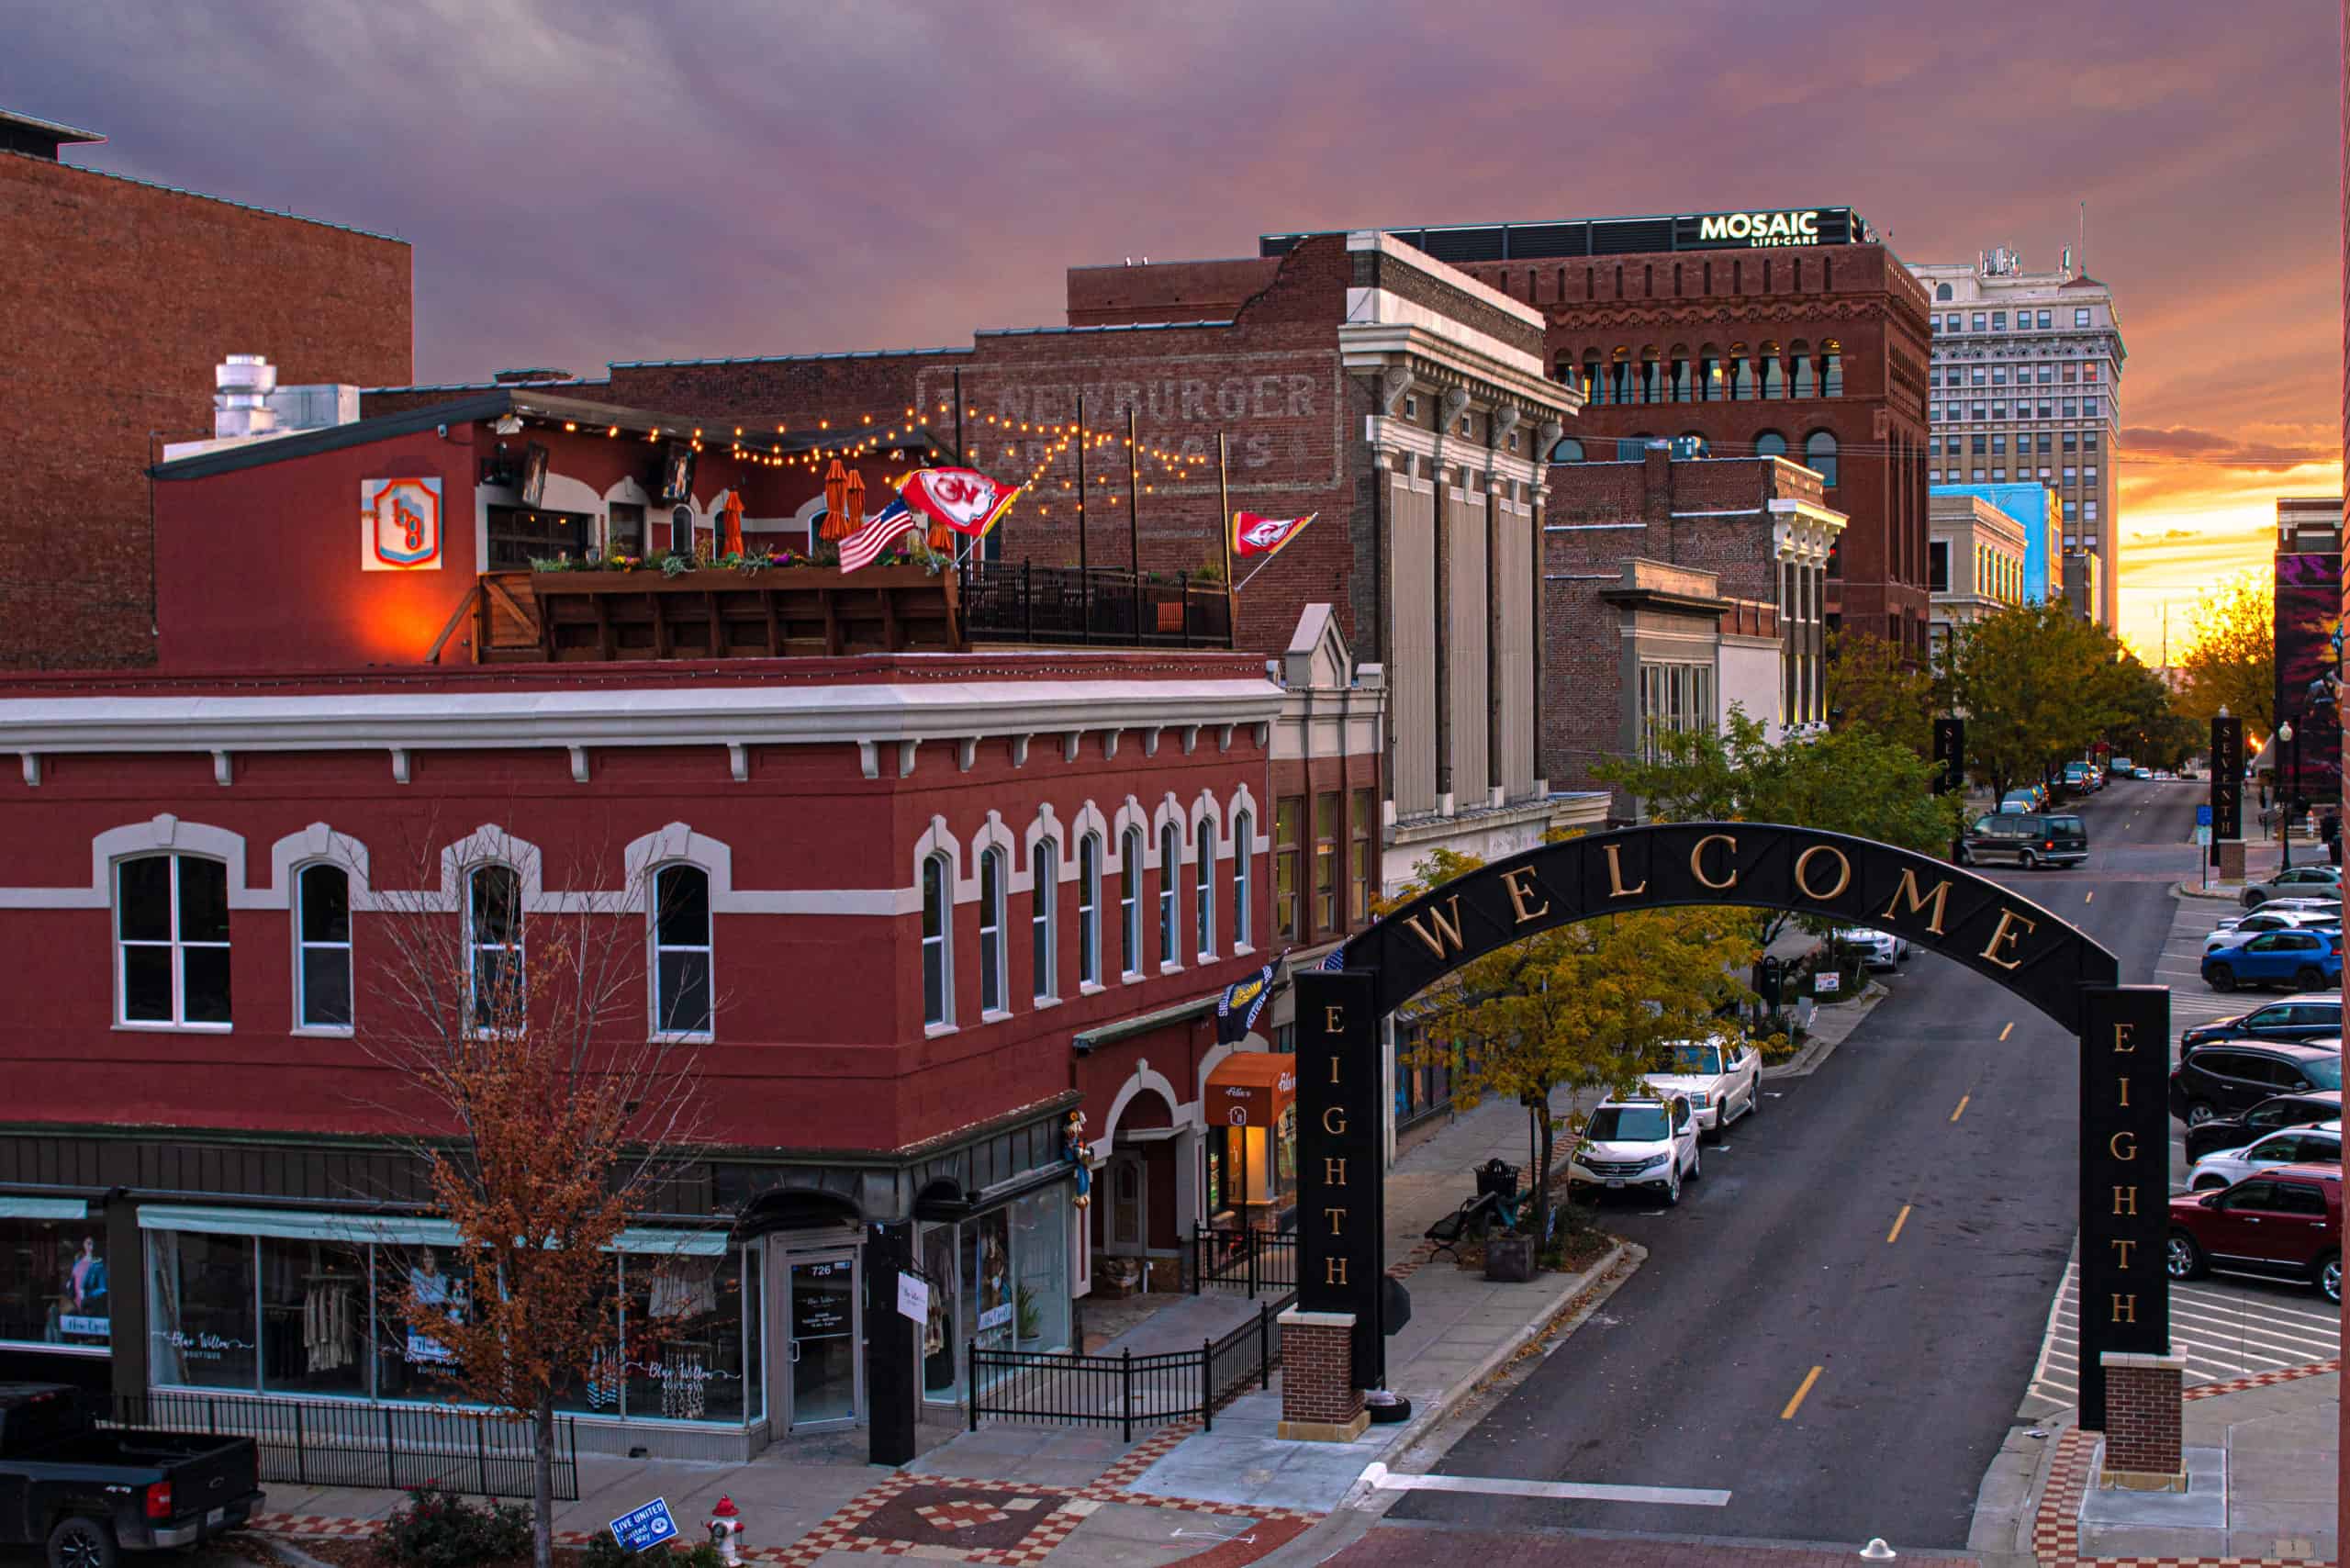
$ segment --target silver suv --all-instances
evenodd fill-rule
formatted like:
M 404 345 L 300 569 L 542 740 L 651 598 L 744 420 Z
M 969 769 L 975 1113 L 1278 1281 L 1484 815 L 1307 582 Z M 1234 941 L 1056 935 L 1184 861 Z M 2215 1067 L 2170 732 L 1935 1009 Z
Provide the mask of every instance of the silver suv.
M 1695 1181 L 1701 1176 L 1698 1122 L 1687 1097 L 1677 1094 L 1662 1099 L 1642 1097 L 1607 1098 L 1589 1114 L 1570 1160 L 1570 1190 L 1646 1191 L 1661 1194 L 1668 1207 L 1678 1204 L 1684 1181 Z

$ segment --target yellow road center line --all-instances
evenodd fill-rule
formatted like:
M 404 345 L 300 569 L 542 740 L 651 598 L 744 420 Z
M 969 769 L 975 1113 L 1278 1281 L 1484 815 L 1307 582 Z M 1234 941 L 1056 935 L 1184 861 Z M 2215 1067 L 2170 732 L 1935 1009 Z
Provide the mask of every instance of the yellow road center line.
M 2009 1021 L 2004 1025 L 1998 1038 L 2003 1043 L 2010 1035 L 2014 1026 L 2013 1021 Z
M 2094 896 L 2094 890 L 2090 890 L 2085 893 L 2085 903 L 2093 902 Z
M 1786 1421 L 1793 1418 L 1824 1370 L 1821 1366 L 1814 1365 L 1781 1413 L 1780 1418 Z
M 1961 1116 L 1970 1102 L 1971 1096 L 1963 1094 L 1950 1118 L 1951 1123 L 1955 1123 Z
M 1897 1241 L 1908 1216 L 1911 1211 L 1911 1205 L 1906 1204 L 1900 1210 L 1886 1238 L 1886 1243 L 1890 1245 Z

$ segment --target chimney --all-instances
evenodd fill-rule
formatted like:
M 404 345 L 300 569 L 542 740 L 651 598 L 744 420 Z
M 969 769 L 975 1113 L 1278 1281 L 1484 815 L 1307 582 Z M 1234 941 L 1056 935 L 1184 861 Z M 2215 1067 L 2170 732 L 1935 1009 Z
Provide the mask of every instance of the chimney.
M 276 371 L 264 355 L 231 353 L 216 369 L 214 439 L 243 438 L 275 433 L 278 417 L 267 404 L 276 386 Z

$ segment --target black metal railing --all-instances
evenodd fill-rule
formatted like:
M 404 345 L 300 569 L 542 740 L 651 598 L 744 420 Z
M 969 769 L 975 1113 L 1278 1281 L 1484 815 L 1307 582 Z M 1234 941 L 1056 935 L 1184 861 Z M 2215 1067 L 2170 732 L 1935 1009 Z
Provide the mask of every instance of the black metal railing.
M 1195 1226 L 1192 1245 L 1192 1294 L 1213 1290 L 1242 1290 L 1252 1299 L 1263 1292 L 1289 1292 L 1297 1286 L 1297 1237 L 1295 1232 L 1252 1228 L 1222 1229 Z
M 261 1479 L 266 1483 L 405 1490 L 429 1486 L 456 1493 L 525 1498 L 535 1493 L 535 1451 L 530 1424 L 490 1413 L 436 1406 L 408 1406 L 154 1391 L 144 1395 L 116 1395 L 106 1415 L 113 1426 L 210 1436 L 252 1438 L 258 1449 Z M 554 1487 L 556 1499 L 576 1501 L 579 1495 L 575 1427 L 571 1418 L 558 1417 L 554 1429 Z
M 1267 1391 L 1281 1353 L 1281 1313 L 1295 1299 L 1293 1292 L 1278 1301 L 1260 1304 L 1257 1315 L 1217 1339 L 1203 1339 L 1197 1350 L 1111 1355 L 971 1348 L 967 1359 L 968 1421 L 975 1432 L 985 1418 L 1024 1425 L 1117 1428 L 1124 1441 L 1132 1441 L 1136 1431 L 1194 1417 L 1211 1430 L 1215 1410 L 1253 1385 Z
M 1156 581 L 1124 568 L 1075 569 L 1023 563 L 967 563 L 957 586 L 962 627 L 967 641 L 1077 645 L 1227 648 L 1232 645 L 1231 602 L 1221 583 L 1193 582 L 1190 573 L 1179 573 L 1172 581 Z

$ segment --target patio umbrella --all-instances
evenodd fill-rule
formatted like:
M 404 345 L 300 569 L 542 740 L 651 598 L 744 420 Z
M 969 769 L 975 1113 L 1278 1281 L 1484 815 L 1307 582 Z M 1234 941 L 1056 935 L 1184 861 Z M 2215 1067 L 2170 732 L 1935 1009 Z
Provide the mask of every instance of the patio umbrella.
M 819 534 L 823 540 L 835 542 L 848 536 L 862 521 L 862 518 L 850 516 L 846 510 L 846 494 L 848 472 L 841 461 L 835 457 L 831 463 L 822 482 L 827 513 Z
M 864 502 L 865 482 L 861 472 L 850 471 L 845 477 L 843 499 L 843 514 L 845 519 L 844 536 L 856 532 L 865 521 Z
M 744 509 L 739 490 L 730 490 L 721 513 L 722 526 L 719 548 L 722 554 L 740 554 L 743 551 L 742 520 Z

